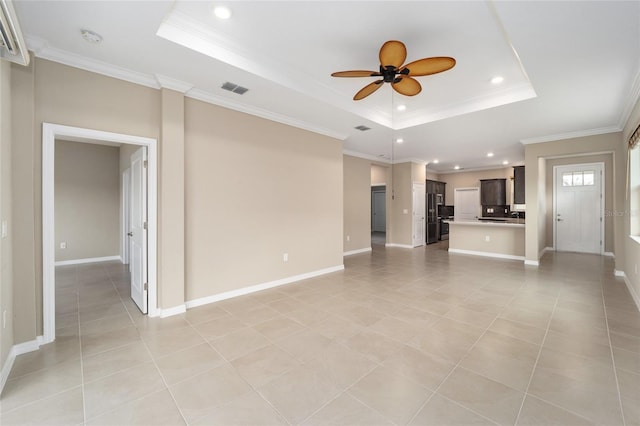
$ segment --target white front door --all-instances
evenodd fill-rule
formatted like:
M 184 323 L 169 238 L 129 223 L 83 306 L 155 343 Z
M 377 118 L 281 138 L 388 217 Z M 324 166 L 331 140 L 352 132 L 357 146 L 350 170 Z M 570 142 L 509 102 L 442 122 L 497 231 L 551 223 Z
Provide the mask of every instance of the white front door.
M 425 244 L 425 204 L 426 200 L 425 195 L 426 193 L 425 188 L 425 184 L 419 184 L 413 183 L 413 190 L 413 247 L 421 246 Z
M 130 209 L 130 231 L 129 233 L 130 243 L 131 297 L 136 304 L 143 313 L 147 313 L 147 232 L 146 228 L 147 214 L 147 193 L 146 152 L 146 147 L 140 147 L 131 157 L 131 174 L 130 179 L 131 185 L 130 194 L 131 198 Z
M 386 192 L 382 191 L 373 191 L 372 194 L 372 230 L 378 232 L 386 232 Z
M 454 213 L 454 220 L 476 220 L 480 215 L 481 208 L 480 199 L 480 193 L 479 188 L 475 187 L 470 188 L 454 188 L 454 204 L 455 208 Z
M 602 184 L 603 164 L 579 164 L 568 166 L 555 166 L 554 214 L 556 251 L 565 251 L 591 253 L 603 253 L 603 201 Z

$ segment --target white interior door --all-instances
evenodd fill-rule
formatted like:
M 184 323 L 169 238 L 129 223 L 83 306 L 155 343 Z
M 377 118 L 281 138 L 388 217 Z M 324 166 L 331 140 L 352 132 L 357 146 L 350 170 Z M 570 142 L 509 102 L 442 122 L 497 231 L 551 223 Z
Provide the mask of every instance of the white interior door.
M 122 174 L 122 190 L 121 194 L 122 210 L 122 263 L 128 265 L 130 273 L 129 259 L 131 240 L 128 235 L 130 231 L 130 215 L 131 211 L 130 206 L 130 199 L 131 201 L 130 192 L 131 185 L 130 178 L 130 170 L 128 167 Z
M 147 193 L 146 152 L 146 147 L 140 147 L 131 157 L 131 164 L 130 168 L 131 172 L 130 180 L 131 184 L 130 193 L 131 197 L 130 210 L 130 230 L 129 234 L 130 244 L 131 297 L 136 304 L 143 313 L 147 313 L 147 232 L 146 228 L 147 214 Z
M 602 177 L 603 169 L 602 164 L 579 164 L 581 165 L 563 166 L 555 167 L 554 221 L 556 251 L 565 251 L 591 253 L 603 253 L 603 214 L 602 205 L 603 201 L 602 184 Z
M 476 187 L 472 188 L 454 188 L 454 204 L 455 208 L 454 213 L 454 220 L 476 220 L 480 215 L 481 208 L 480 199 L 480 192 L 479 188 Z
M 419 184 L 413 183 L 413 190 L 413 246 L 416 247 L 421 246 L 425 244 L 425 206 L 426 200 L 425 196 L 426 192 L 425 188 L 425 184 Z
M 373 231 L 380 232 L 386 232 L 386 192 L 382 191 L 373 191 L 372 194 L 372 225 Z

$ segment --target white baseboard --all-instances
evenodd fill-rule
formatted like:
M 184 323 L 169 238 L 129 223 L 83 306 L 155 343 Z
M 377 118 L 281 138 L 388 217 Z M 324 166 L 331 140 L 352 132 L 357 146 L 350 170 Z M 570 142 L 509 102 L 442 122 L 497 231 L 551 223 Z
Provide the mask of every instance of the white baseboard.
M 476 251 L 450 248 L 449 247 L 448 252 L 452 253 L 479 256 L 487 257 L 504 259 L 513 260 L 518 260 L 522 261 L 525 259 L 524 256 L 520 256 L 503 254 L 497 253 Z
M 117 260 L 121 262 L 123 261 L 119 255 L 115 255 L 114 256 L 98 257 L 94 258 L 74 259 L 76 260 L 56 261 L 54 266 L 60 266 L 71 265 L 91 263 L 99 262 L 103 262 Z
M 609 257 L 615 258 L 615 256 L 613 252 L 604 252 L 603 255 Z
M 164 318 L 172 316 L 181 314 L 186 312 L 186 307 L 185 303 L 171 308 L 164 309 L 160 308 L 158 309 L 160 318 Z
M 635 290 L 628 277 L 624 271 L 614 270 L 614 275 L 616 276 L 623 277 L 626 286 L 632 298 L 635 303 L 638 310 L 640 311 L 640 297 Z
M 530 266 L 534 266 L 538 267 L 539 265 L 539 261 L 527 260 L 525 258 L 524 263 L 525 265 Z
M 402 244 L 390 243 L 385 243 L 385 247 L 390 247 L 405 248 L 412 249 L 415 248 L 411 245 Z
M 185 303 L 187 309 L 212 303 L 264 290 L 303 280 L 330 273 L 344 270 L 344 265 L 339 265 L 337 266 L 323 269 L 281 279 L 269 282 L 251 286 L 235 290 L 225 292 L 214 295 L 192 300 Z
M 16 358 L 19 355 L 37 350 L 39 349 L 42 344 L 43 340 L 43 336 L 37 336 L 34 340 L 13 345 L 2 368 L 0 375 L 0 394 L 1 394 L 7 381 Z
M 358 249 L 344 252 L 343 255 L 344 256 L 349 256 L 351 255 L 369 252 L 373 251 L 372 250 L 371 246 L 366 248 Z
M 555 247 L 546 247 L 543 249 L 543 253 L 546 252 L 551 251 L 555 251 Z

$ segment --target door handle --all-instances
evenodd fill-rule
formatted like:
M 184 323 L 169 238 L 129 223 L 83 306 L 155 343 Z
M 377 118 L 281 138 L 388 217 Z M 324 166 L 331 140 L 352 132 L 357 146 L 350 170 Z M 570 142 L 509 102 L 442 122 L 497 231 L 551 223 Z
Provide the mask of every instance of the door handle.
M 563 221 L 563 219 L 559 218 L 557 218 L 558 223 L 559 222 Z
M 133 236 L 133 233 L 132 232 L 128 232 L 127 235 L 131 237 Z

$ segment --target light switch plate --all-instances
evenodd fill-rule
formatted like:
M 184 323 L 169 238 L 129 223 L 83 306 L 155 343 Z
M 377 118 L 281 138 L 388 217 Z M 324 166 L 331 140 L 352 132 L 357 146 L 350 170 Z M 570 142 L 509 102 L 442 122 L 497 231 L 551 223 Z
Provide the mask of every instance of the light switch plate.
M 1 225 L 1 230 L 0 232 L 2 240 L 8 236 L 8 225 L 6 220 L 2 220 Z

